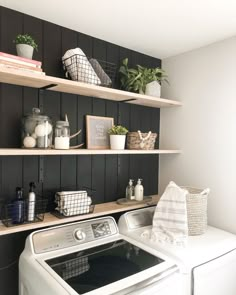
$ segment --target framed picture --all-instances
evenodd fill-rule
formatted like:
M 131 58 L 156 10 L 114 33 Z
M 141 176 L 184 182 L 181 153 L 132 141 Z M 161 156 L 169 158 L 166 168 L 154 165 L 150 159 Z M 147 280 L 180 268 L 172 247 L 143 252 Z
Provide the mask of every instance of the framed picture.
M 114 119 L 109 117 L 104 117 L 96 116 L 86 115 L 86 136 L 87 148 L 90 149 L 109 149 L 110 147 L 109 136 L 108 131 L 114 124 Z

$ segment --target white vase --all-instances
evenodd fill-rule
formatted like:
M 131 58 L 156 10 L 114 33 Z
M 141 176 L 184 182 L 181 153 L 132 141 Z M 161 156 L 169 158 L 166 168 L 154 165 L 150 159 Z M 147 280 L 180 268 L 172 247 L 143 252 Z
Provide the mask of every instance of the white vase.
M 153 81 L 149 83 L 146 86 L 145 94 L 151 96 L 157 97 L 160 98 L 161 96 L 161 86 L 157 81 Z
M 110 135 L 110 145 L 111 149 L 119 150 L 123 150 L 125 147 L 125 143 L 126 135 Z
M 17 55 L 24 58 L 32 59 L 33 55 L 34 48 L 31 46 L 27 44 L 17 44 L 16 47 Z

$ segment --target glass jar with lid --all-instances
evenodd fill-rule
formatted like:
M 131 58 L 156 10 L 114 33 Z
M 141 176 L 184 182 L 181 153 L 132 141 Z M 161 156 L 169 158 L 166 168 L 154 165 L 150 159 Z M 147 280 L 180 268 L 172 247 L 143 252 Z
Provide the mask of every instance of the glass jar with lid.
M 32 113 L 27 115 L 23 117 L 22 122 L 22 147 L 25 148 L 51 148 L 52 146 L 52 142 L 53 128 L 51 119 L 47 116 L 40 113 L 40 109 L 36 108 L 32 108 Z
M 54 143 L 55 149 L 69 149 L 70 145 L 70 131 L 69 122 L 67 121 L 58 121 L 56 122 L 55 133 L 55 138 Z

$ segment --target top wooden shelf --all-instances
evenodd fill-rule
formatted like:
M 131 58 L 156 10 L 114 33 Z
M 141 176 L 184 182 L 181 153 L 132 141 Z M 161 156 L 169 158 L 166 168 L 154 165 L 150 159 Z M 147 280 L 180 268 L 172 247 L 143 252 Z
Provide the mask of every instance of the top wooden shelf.
M 178 101 L 159 98 L 129 92 L 115 89 L 98 86 L 69 80 L 45 75 L 46 76 L 36 73 L 32 73 L 24 72 L 20 70 L 0 68 L 0 82 L 17 85 L 36 88 L 45 88 L 52 91 L 62 92 L 105 99 L 120 102 L 124 102 L 132 104 L 145 106 L 157 108 L 164 107 L 170 107 L 181 106 L 182 104 Z

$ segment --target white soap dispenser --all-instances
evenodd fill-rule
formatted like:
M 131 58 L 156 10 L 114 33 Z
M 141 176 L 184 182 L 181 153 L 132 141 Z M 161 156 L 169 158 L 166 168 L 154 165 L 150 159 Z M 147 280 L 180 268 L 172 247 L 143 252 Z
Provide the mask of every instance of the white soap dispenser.
M 142 179 L 138 179 L 137 183 L 135 187 L 135 200 L 138 201 L 142 201 L 143 199 L 144 193 L 144 189 L 142 184 L 141 183 Z

